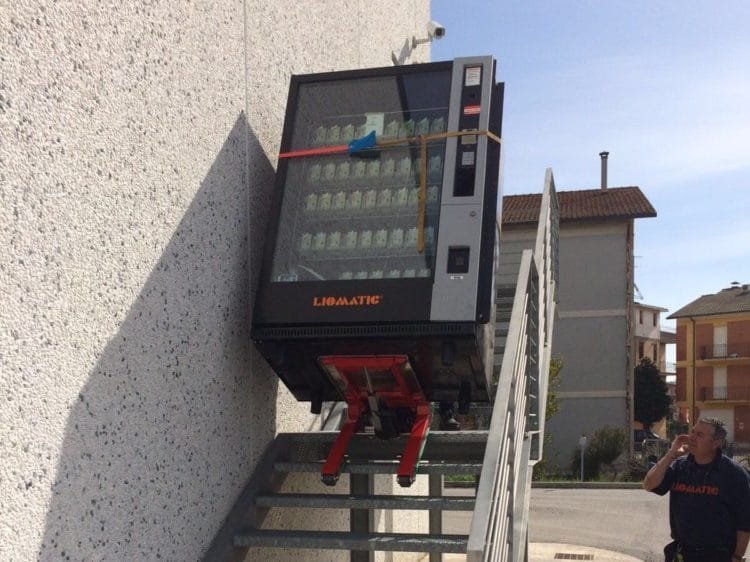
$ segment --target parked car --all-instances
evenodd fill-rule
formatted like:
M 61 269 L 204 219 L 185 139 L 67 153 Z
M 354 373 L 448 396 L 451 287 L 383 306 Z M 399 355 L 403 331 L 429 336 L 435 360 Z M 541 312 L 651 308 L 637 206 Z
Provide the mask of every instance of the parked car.
M 642 443 L 646 439 L 662 439 L 660 436 L 649 429 L 634 429 L 634 443 Z
M 634 429 L 634 453 L 642 453 L 644 448 L 644 443 L 648 442 L 650 446 L 651 452 L 655 451 L 660 451 L 663 449 L 667 449 L 670 443 L 668 440 L 664 439 L 649 429 Z

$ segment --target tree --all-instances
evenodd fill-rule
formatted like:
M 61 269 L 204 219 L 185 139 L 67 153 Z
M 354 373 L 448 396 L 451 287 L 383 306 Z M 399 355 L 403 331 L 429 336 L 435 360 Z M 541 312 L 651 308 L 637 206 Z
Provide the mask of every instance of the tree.
M 669 414 L 671 402 L 666 384 L 653 361 L 644 356 L 635 368 L 634 395 L 635 406 L 634 416 L 635 420 L 643 424 L 644 428 L 650 429 L 653 424 Z
M 561 378 L 560 374 L 563 367 L 563 362 L 561 358 L 557 357 L 552 357 L 550 360 L 547 395 L 545 410 L 545 419 L 548 420 L 553 416 L 557 414 L 559 410 L 559 400 L 557 393 L 561 382 Z
M 561 358 L 552 357 L 550 361 L 546 402 L 545 407 L 545 419 L 547 421 L 559 411 L 559 399 L 557 395 L 561 380 L 561 373 L 563 366 L 563 362 Z M 543 459 L 537 463 L 534 467 L 532 475 L 532 480 L 544 480 L 548 475 L 549 468 L 547 460 Z M 544 447 L 549 452 L 551 441 L 551 436 L 549 432 L 545 431 L 544 440 Z

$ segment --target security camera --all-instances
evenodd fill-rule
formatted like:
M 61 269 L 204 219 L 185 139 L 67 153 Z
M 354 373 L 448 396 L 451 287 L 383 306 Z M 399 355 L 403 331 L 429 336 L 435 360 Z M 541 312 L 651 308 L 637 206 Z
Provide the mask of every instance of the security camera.
M 437 21 L 431 20 L 428 24 L 428 34 L 430 38 L 439 39 L 445 36 L 446 30 L 444 26 Z
M 416 37 L 412 37 L 412 49 L 416 48 L 419 45 L 429 43 L 434 40 L 443 38 L 446 33 L 446 28 L 436 21 L 432 20 L 427 23 L 427 31 L 428 35 L 427 38 L 419 39 Z

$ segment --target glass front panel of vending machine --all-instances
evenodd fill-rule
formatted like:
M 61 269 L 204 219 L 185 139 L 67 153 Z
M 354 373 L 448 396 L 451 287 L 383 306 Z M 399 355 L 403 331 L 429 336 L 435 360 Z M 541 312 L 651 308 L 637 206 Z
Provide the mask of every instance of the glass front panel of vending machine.
M 406 141 L 420 135 L 444 133 L 447 127 L 451 85 L 451 64 L 432 64 L 427 72 L 357 76 L 348 78 L 297 82 L 293 116 L 286 124 L 279 167 L 283 180 L 283 191 L 269 282 L 274 283 L 329 281 L 350 282 L 380 279 L 433 278 L 445 152 L 445 139 L 428 142 L 426 165 L 426 200 L 423 235 L 424 250 L 418 249 L 420 147 L 418 143 Z M 374 131 L 378 140 L 403 140 L 389 148 L 377 148 L 361 154 L 329 153 L 330 147 L 343 146 Z

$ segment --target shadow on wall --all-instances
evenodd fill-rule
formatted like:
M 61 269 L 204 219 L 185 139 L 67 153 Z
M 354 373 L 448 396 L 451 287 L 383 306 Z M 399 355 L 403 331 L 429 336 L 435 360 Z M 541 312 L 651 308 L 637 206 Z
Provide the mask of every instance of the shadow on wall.
M 247 480 L 258 457 L 275 432 L 277 379 L 255 352 L 249 338 L 250 314 L 250 288 L 248 255 L 259 258 L 274 171 L 242 114 L 235 124 L 188 209 L 123 322 L 89 376 L 68 419 L 39 555 L 39 559 L 196 560 L 207 546 Z M 252 217 L 248 217 L 248 187 Z

